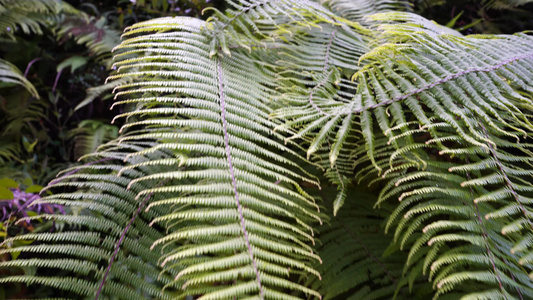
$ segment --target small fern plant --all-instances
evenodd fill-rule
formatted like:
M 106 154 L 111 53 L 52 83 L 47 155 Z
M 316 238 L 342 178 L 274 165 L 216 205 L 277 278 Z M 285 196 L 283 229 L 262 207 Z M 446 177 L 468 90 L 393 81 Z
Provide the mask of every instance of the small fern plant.
M 55 192 L 38 202 L 65 206 L 69 214 L 37 216 L 61 224 L 63 231 L 34 233 L 7 239 L 1 245 L 11 245 L 21 240 L 33 243 L 1 249 L 0 254 L 21 253 L 17 259 L 0 262 L 0 266 L 12 270 L 11 275 L 0 278 L 1 285 L 19 284 L 52 286 L 57 292 L 53 297 L 80 299 L 378 299 L 533 299 L 533 192 L 532 111 L 533 99 L 533 37 L 527 34 L 466 36 L 406 11 L 408 4 L 402 1 L 329 0 L 321 2 L 279 0 L 230 2 L 227 12 L 214 11 L 207 21 L 184 17 L 155 19 L 131 26 L 123 35 L 124 41 L 114 49 L 117 73 L 108 79 L 121 84 L 115 88 L 115 103 L 127 109 L 115 118 L 125 120 L 120 137 L 83 158 L 86 164 L 65 171 L 47 187 Z

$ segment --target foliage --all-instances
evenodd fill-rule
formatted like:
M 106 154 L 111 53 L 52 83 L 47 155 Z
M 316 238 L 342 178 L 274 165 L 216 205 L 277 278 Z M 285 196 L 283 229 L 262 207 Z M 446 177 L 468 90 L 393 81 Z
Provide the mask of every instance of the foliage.
M 224 13 L 214 9 L 208 21 L 187 17 L 154 19 L 131 25 L 124 35 L 125 40 L 116 48 L 115 73 L 107 79 L 115 85 L 115 106 L 126 106 L 113 120 L 122 121 L 121 135 L 83 158 L 86 164 L 66 170 L 44 190 L 64 191 L 37 200 L 35 204 L 61 205 L 70 213 L 38 216 L 62 224 L 63 232 L 31 233 L 6 239 L 3 244 L 29 240 L 34 243 L 0 250 L 0 254 L 22 253 L 18 259 L 0 262 L 2 268 L 28 268 L 32 271 L 0 278 L 2 284 L 22 283 L 53 287 L 56 291 L 43 297 L 84 298 L 183 299 L 192 296 L 202 299 L 348 299 L 533 299 L 531 252 L 532 135 L 531 112 L 533 101 L 533 38 L 529 34 L 468 36 L 403 10 L 409 6 L 404 1 L 352 2 L 330 0 L 320 5 L 311 1 L 233 1 Z
M 489 1 L 485 1 L 488 6 L 499 8 L 511 8 L 524 5 L 533 2 L 533 1 L 529 0 L 487 0 Z
M 391 212 L 390 208 L 377 211 L 372 208 L 376 200 L 374 196 L 361 192 L 356 192 L 349 190 L 348 198 L 356 197 L 357 201 L 348 201 L 336 217 L 332 219 L 330 224 L 323 227 L 317 237 L 322 244 L 317 248 L 324 261 L 315 267 L 322 275 L 322 281 L 315 278 L 311 279 L 307 284 L 320 292 L 325 299 L 394 299 L 406 299 L 410 298 L 421 299 L 430 299 L 432 292 L 431 286 L 423 277 L 413 276 L 403 276 L 402 269 L 407 256 L 407 251 L 399 251 L 395 245 L 389 246 L 393 236 L 390 234 L 386 235 L 382 233 L 384 221 Z M 415 285 L 417 290 L 412 290 Z
M 79 157 L 93 151 L 96 147 L 87 142 L 101 143 L 115 136 L 102 133 L 116 131 L 117 127 L 95 126 L 99 122 L 108 123 L 116 112 L 108 112 L 111 104 L 103 101 L 107 98 L 101 95 L 125 80 L 103 86 L 99 86 L 111 71 L 111 50 L 118 42 L 123 26 L 158 16 L 171 16 L 187 13 L 196 17 L 199 10 L 209 4 L 202 2 L 194 3 L 173 3 L 165 7 L 166 1 L 138 2 L 105 3 L 94 1 L 77 1 L 37 0 L 0 0 L 0 92 L 0 164 L 0 177 L 22 172 L 17 177 L 21 179 L 29 176 L 41 183 L 49 181 L 50 177 Z M 93 126 L 78 127 L 85 120 Z M 31 145 L 29 150 L 26 144 Z
M 35 88 L 23 75 L 17 67 L 7 61 L 0 59 L 0 81 L 7 83 L 14 83 L 22 86 L 26 88 L 28 92 L 29 92 L 35 97 L 39 97 L 37 92 Z
M 96 151 L 99 146 L 109 140 L 117 138 L 118 130 L 116 126 L 106 124 L 100 121 L 89 120 L 85 120 L 79 123 L 78 128 L 71 131 L 71 138 L 74 139 L 74 146 L 73 153 L 76 160 L 86 154 Z
M 31 205 L 41 198 L 38 193 L 43 187 L 38 185 L 33 184 L 31 178 L 27 178 L 20 184 L 8 178 L 1 178 L 0 183 L 0 236 L 3 242 L 0 249 L 8 249 L 31 244 L 32 240 L 18 240 L 10 242 L 4 242 L 6 239 L 30 233 L 45 232 L 52 232 L 58 229 L 54 221 L 44 221 L 37 216 L 44 213 L 50 214 L 52 213 L 65 214 L 62 205 L 46 204 Z M 11 298 L 18 292 L 18 288 L 0 286 L 0 294 L 4 298 Z M 17 251 L 2 255 L 0 261 L 12 260 L 16 260 L 21 253 Z M 2 270 L 2 275 L 22 273 L 23 271 L 17 268 L 6 270 Z M 27 220 L 18 223 L 19 219 L 30 216 L 35 218 L 31 221 Z
M 49 49 L 69 42 L 69 36 L 74 36 L 80 44 L 87 44 L 89 48 L 88 52 L 98 57 L 96 62 L 105 64 L 105 56 L 109 57 L 109 51 L 118 40 L 118 32 L 98 25 L 94 18 L 76 9 L 65 2 L 52 0 L 42 1 L 29 0 L 19 1 L 4 0 L 0 2 L 0 19 L 2 19 L 2 34 L 8 38 L 0 49 L 5 58 L 1 65 L 8 67 L 9 77 L 2 77 L 1 96 L 2 105 L 0 111 L 2 132 L 0 132 L 0 142 L 3 146 L 0 152 L 0 160 L 6 167 L 1 171 L 4 176 L 10 176 L 14 169 L 20 170 L 24 166 L 22 177 L 31 176 L 41 182 L 46 181 L 52 168 L 71 160 L 71 156 L 67 136 L 73 118 L 80 118 L 69 107 L 73 100 L 78 102 L 67 89 L 63 88 L 61 73 L 73 73 L 81 67 L 87 70 L 88 58 L 81 55 L 74 55 L 68 52 L 52 56 L 47 53 Z M 76 32 L 76 27 L 71 24 L 76 19 L 85 30 Z M 22 61 L 27 65 L 23 75 L 17 67 Z M 12 83 L 23 85 L 30 93 L 20 89 Z M 48 126 L 55 126 L 55 132 L 47 130 Z M 43 73 L 56 75 L 54 76 L 42 76 Z M 89 79 L 92 74 L 87 74 L 85 80 Z M 70 89 L 74 86 L 71 82 Z
M 453 28 L 465 34 L 481 33 L 502 34 L 511 34 L 520 31 L 531 30 L 533 27 L 533 2 L 528 0 L 470 0 L 466 1 L 452 0 L 447 1 L 439 0 L 411 0 L 415 12 L 446 26 Z

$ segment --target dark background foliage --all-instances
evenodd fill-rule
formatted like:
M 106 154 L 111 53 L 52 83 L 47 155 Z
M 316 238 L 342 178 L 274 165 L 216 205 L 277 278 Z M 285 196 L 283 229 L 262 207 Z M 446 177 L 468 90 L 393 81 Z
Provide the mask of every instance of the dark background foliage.
M 108 50 L 118 43 L 118 37 L 125 27 L 140 21 L 158 17 L 183 15 L 206 18 L 201 14 L 204 8 L 215 5 L 221 5 L 219 1 L 125 1 L 86 1 L 72 0 L 67 2 L 80 11 L 91 17 L 89 22 L 81 16 L 59 15 L 59 21 L 52 26 L 41 26 L 42 34 L 26 34 L 20 31 L 15 31 L 14 38 L 0 35 L 0 57 L 14 64 L 36 88 L 40 97 L 38 99 L 19 86 L 0 82 L 0 178 L 7 176 L 19 180 L 30 177 L 42 184 L 47 183 L 58 171 L 85 154 L 92 152 L 101 142 L 116 136 L 116 125 L 110 125 L 110 120 L 118 111 L 110 111 L 111 101 L 105 101 L 110 97 L 104 93 L 79 106 L 88 95 L 87 89 L 101 85 L 113 71 L 109 68 L 111 56 Z M 102 42 L 105 46 L 98 48 L 92 47 L 80 39 L 90 36 L 94 42 Z

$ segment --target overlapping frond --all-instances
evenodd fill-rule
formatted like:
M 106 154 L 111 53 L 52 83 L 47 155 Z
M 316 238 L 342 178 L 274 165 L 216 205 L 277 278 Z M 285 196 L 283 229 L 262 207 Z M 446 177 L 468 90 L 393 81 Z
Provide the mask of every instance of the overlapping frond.
M 84 45 L 90 50 L 91 54 L 96 56 L 99 59 L 108 62 L 110 66 L 112 62 L 111 55 L 111 49 L 120 42 L 120 32 L 109 27 L 107 23 L 107 19 L 104 17 L 97 18 L 86 14 L 80 11 L 75 11 L 71 12 L 65 10 L 61 17 L 55 25 L 56 33 L 59 39 L 65 40 L 72 37 L 79 45 Z
M 396 238 L 411 247 L 409 266 L 425 254 L 425 269 L 438 291 L 436 296 L 454 292 L 481 298 L 503 299 L 531 297 L 532 287 L 528 274 L 532 265 L 515 253 L 518 240 L 522 241 L 521 255 L 527 254 L 528 242 L 519 236 L 528 236 L 532 229 L 528 222 L 531 209 L 527 201 L 531 175 L 529 136 L 532 128 L 527 112 L 531 109 L 531 85 L 525 80 L 532 75 L 532 38 L 525 35 L 465 38 L 437 35 L 430 32 L 408 37 L 402 33 L 393 37 L 402 42 L 403 49 L 393 54 L 405 58 L 388 65 L 384 57 L 373 57 L 377 63 L 359 76 L 378 72 L 385 75 L 376 76 L 369 84 L 375 90 L 385 79 L 393 83 L 387 88 L 389 100 L 378 103 L 373 107 L 386 107 L 397 102 L 404 102 L 412 111 L 416 124 L 402 126 L 407 135 L 393 130 L 388 132 L 388 144 L 397 144 L 389 160 L 379 167 L 384 170 L 399 170 L 385 175 L 390 180 L 386 188 L 381 191 L 382 200 L 397 196 L 401 203 L 391 217 L 389 227 L 403 215 L 396 228 Z M 382 29 L 392 37 L 397 28 L 382 25 Z M 416 32 L 408 22 L 401 25 L 406 32 Z M 518 225 L 520 229 L 506 231 L 509 226 Z M 396 111 L 390 109 L 393 118 Z M 384 15 L 375 19 L 386 19 Z
M 267 119 L 271 110 L 266 103 L 272 96 L 273 79 L 254 57 L 262 52 L 249 56 L 247 50 L 232 49 L 231 57 L 222 55 L 209 56 L 211 51 L 209 41 L 213 33 L 206 24 L 194 19 L 160 19 L 135 25 L 126 34 L 131 37 L 117 48 L 124 50 L 116 64 L 122 72 L 134 68 L 141 70 L 124 75 L 134 77 L 135 82 L 117 87 L 117 98 L 138 104 L 137 110 L 117 116 L 131 118 L 143 116 L 142 120 L 130 122 L 122 129 L 149 128 L 153 130 L 140 132 L 123 139 L 129 141 L 151 139 L 166 141 L 154 149 L 161 147 L 172 150 L 176 159 L 153 161 L 150 164 L 175 165 L 175 171 L 156 173 L 135 179 L 132 184 L 149 180 L 176 180 L 182 184 L 144 190 L 139 196 L 169 192 L 175 196 L 150 204 L 150 208 L 170 204 L 175 208 L 152 221 L 168 225 L 170 234 L 154 243 L 165 247 L 159 262 L 167 269 L 179 272 L 170 286 L 183 290 L 182 296 L 199 295 L 206 299 L 219 299 L 227 296 L 271 298 L 289 297 L 286 291 L 294 290 L 312 296 L 319 297 L 318 293 L 300 284 L 291 281 L 290 277 L 302 274 L 320 276 L 309 264 L 320 259 L 310 246 L 314 242 L 311 224 L 320 221 L 316 201 L 299 187 L 300 181 L 318 185 L 296 162 L 304 160 L 295 152 L 283 144 L 283 136 L 272 131 L 276 124 Z M 174 30 L 140 35 L 134 35 L 164 27 Z M 143 52 L 140 59 L 128 59 L 128 53 Z M 227 44 L 230 48 L 239 44 Z
M 389 11 L 404 11 L 409 10 L 411 4 L 407 1 L 401 0 L 389 0 L 385 1 L 365 0 L 324 0 L 320 2 L 341 17 L 354 21 L 361 21 L 366 16 Z
M 365 22 L 377 30 L 365 34 L 371 38 L 365 45 L 363 37 L 358 40 L 368 49 L 362 56 L 353 52 L 359 63 L 350 69 L 331 61 L 331 69 L 314 70 L 322 75 L 304 73 L 306 80 L 289 79 L 312 88 L 292 89 L 285 99 L 291 106 L 276 111 L 274 115 L 287 120 L 283 126 L 295 130 L 293 137 L 308 142 L 308 154 L 316 153 L 324 160 L 328 154 L 333 167 L 339 146 L 330 147 L 332 143 L 347 143 L 340 148 L 351 149 L 345 162 L 356 161 L 344 169 L 348 175 L 352 169 L 358 182 L 372 184 L 386 182 L 385 188 L 381 190 L 380 203 L 395 197 L 402 202 L 391 216 L 388 228 L 396 228 L 396 238 L 404 247 L 412 247 L 406 270 L 414 267 L 422 255 L 426 255 L 425 267 L 437 290 L 436 297 L 449 293 L 468 294 L 474 297 L 530 297 L 531 286 L 527 275 L 532 271 L 528 259 L 531 232 L 529 195 L 531 174 L 529 138 L 532 129 L 528 113 L 531 109 L 531 84 L 526 80 L 532 76 L 533 40 L 529 35 L 465 37 L 414 15 L 403 13 L 385 13 L 368 16 Z M 313 61 L 301 50 L 294 65 L 312 65 Z M 335 210 L 345 201 L 344 181 L 333 181 L 341 191 Z M 323 39 L 320 44 L 330 54 L 340 47 Z M 456 217 L 459 207 L 465 209 Z
M 410 256 L 406 268 L 414 267 L 420 258 L 425 257 L 424 268 L 437 290 L 435 297 L 449 293 L 466 294 L 475 298 L 494 299 L 531 298 L 532 287 L 528 275 L 532 270 L 527 258 L 531 228 L 529 221 L 531 210 L 528 200 L 531 174 L 529 136 L 532 129 L 528 112 L 531 108 L 531 86 L 526 79 L 532 75 L 532 37 L 522 34 L 492 37 L 482 36 L 464 38 L 439 33 L 437 28 L 424 28 L 404 14 L 382 14 L 369 17 L 378 23 L 382 41 L 387 41 L 359 59 L 367 64 L 353 76 L 358 86 L 359 108 L 351 111 L 359 115 L 361 128 L 365 142 L 353 155 L 363 155 L 358 161 L 360 179 L 383 180 L 388 183 L 381 191 L 380 202 L 393 198 L 402 201 L 391 217 L 388 226 L 396 231 L 396 238 L 403 247 L 410 247 Z M 391 18 L 400 21 L 389 24 Z
M 103 285 L 102 295 L 112 295 L 124 290 L 124 296 L 137 288 L 154 297 L 185 298 L 187 295 L 203 299 L 250 299 L 353 298 L 353 299 L 427 298 L 426 290 L 438 299 L 528 299 L 533 297 L 532 121 L 533 38 L 528 34 L 505 36 L 466 36 L 409 13 L 381 13 L 362 17 L 348 12 L 349 2 L 329 2 L 330 8 L 341 12 L 340 18 L 312 1 L 271 1 L 232 2 L 226 14 L 216 11 L 207 23 L 191 18 L 162 18 L 133 25 L 126 33 L 114 63 L 119 73 L 109 78 L 116 84 L 116 105 L 127 104 L 134 109 L 115 117 L 126 120 L 120 138 L 95 154 L 99 159 L 122 159 L 126 165 L 95 163 L 53 185 L 82 188 L 76 193 L 61 193 L 44 199 L 79 209 L 86 213 L 56 217 L 57 221 L 79 225 L 84 231 L 38 234 L 26 238 L 40 241 L 24 248 L 4 251 L 67 253 L 64 270 L 78 274 L 75 280 L 44 277 L 5 277 L 2 282 L 41 283 L 87 296 Z M 313 227 L 321 222 L 320 205 L 303 187 L 320 185 L 308 168 L 322 169 L 329 189 L 338 188 L 337 196 L 327 201 L 335 216 L 330 226 L 321 231 L 321 258 L 312 245 L 315 243 Z M 3 264 L 47 268 L 57 261 L 25 258 Z M 387 211 L 375 211 L 368 208 L 373 199 L 353 191 L 367 185 L 379 194 L 376 207 L 387 207 Z M 143 263 L 157 280 L 146 285 L 126 284 L 141 280 L 131 270 L 140 270 Z M 433 292 L 419 284 L 421 293 L 412 292 L 414 284 L 429 280 Z M 118 245 L 134 248 L 113 254 Z M 136 266 L 123 253 L 134 252 Z M 389 9 L 389 2 L 377 5 L 380 11 Z M 388 237 L 379 226 L 385 219 Z M 120 266 L 129 271 L 119 275 Z
M 1 246 L 23 244 L 17 247 L 3 247 L 0 251 L 4 256 L 13 253 L 22 253 L 16 260 L 0 262 L 0 268 L 27 270 L 32 267 L 32 272 L 0 279 L 0 284 L 9 288 L 9 284 L 18 282 L 28 284 L 46 285 L 62 291 L 60 295 L 72 299 L 93 298 L 97 295 L 107 298 L 119 295 L 124 298 L 143 299 L 147 296 L 163 299 L 170 298 L 169 293 L 162 293 L 162 287 L 173 279 L 168 273 L 161 273 L 161 268 L 155 263 L 159 257 L 157 251 L 150 251 L 149 247 L 163 235 L 160 228 L 150 226 L 149 223 L 159 211 L 144 212 L 146 202 L 158 200 L 159 195 L 148 195 L 141 201 L 136 201 L 135 193 L 149 184 L 153 186 L 161 183 L 154 182 L 139 184 L 127 189 L 128 183 L 133 179 L 151 172 L 149 167 L 129 170 L 117 177 L 117 172 L 122 168 L 121 163 L 125 156 L 133 151 L 142 151 L 143 145 L 126 144 L 118 145 L 116 143 L 107 145 L 97 156 L 98 160 L 68 170 L 60 177 L 51 183 L 56 189 L 61 188 L 68 191 L 45 197 L 32 205 L 38 205 L 49 203 L 63 207 L 68 215 L 42 215 L 28 218 L 53 220 L 57 227 L 64 230 L 28 234 L 5 239 Z M 164 151 L 137 157 L 137 162 L 148 161 L 155 157 L 168 156 Z M 17 221 L 24 222 L 26 218 Z M 145 281 L 149 277 L 153 280 Z
M 316 267 L 322 273 L 322 280 L 314 280 L 308 283 L 317 289 L 323 294 L 325 299 L 408 299 L 414 297 L 418 299 L 427 298 L 432 291 L 425 278 L 416 276 L 409 278 L 403 277 L 402 270 L 407 256 L 406 252 L 399 251 L 397 246 L 391 243 L 392 236 L 384 234 L 383 229 L 384 222 L 388 216 L 389 211 L 371 209 L 377 198 L 364 193 L 349 192 L 347 203 L 336 217 L 331 219 L 331 223 L 323 227 L 317 236 L 322 243 L 318 248 L 324 263 Z

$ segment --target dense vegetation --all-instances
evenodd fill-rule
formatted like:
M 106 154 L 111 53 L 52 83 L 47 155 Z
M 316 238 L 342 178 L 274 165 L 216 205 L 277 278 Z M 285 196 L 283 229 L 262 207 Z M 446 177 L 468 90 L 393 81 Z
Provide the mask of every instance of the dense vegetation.
M 116 3 L 0 0 L 0 68 L 1 92 L 0 189 L 3 242 L 0 249 L 0 298 L 104 298 L 299 299 L 303 298 L 352 299 L 533 299 L 532 230 L 533 169 L 531 112 L 533 101 L 533 38 L 526 30 L 533 29 L 531 1 L 366 1 L 362 0 L 296 1 L 236 1 L 199 13 L 210 3 L 165 1 L 120 1 Z M 119 32 L 128 26 L 120 44 Z M 71 165 L 79 157 L 83 163 Z

